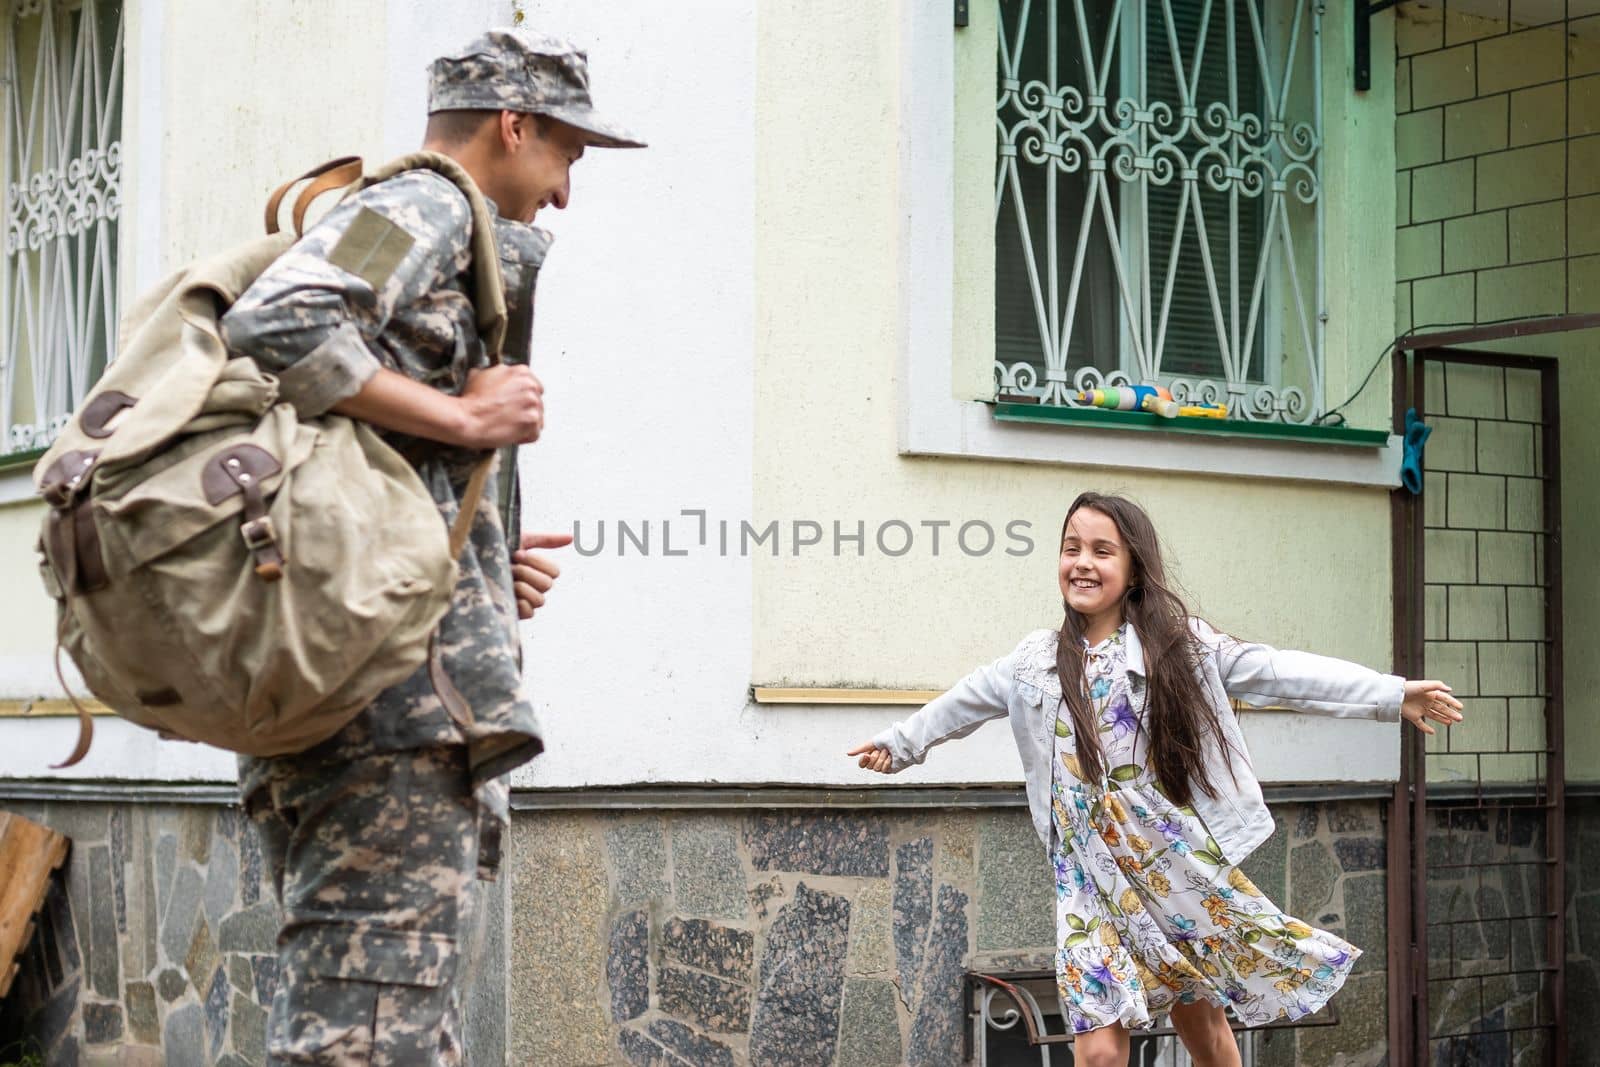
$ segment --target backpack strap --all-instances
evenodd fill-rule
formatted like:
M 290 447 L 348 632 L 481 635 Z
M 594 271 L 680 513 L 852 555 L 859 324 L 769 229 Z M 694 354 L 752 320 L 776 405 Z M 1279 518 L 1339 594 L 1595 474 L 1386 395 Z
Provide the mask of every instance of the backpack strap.
M 476 313 L 478 329 L 492 364 L 499 364 L 505 339 L 507 320 L 504 286 L 495 234 L 493 213 L 473 178 L 456 160 L 439 152 L 417 151 L 394 159 L 361 177 L 357 189 L 365 188 L 411 170 L 432 170 L 454 183 L 469 202 L 473 221 L 471 243 L 473 282 L 472 302 Z
M 507 311 L 492 212 L 472 177 L 456 160 L 439 153 L 420 151 L 401 156 L 364 175 L 360 157 L 342 157 L 329 161 L 276 188 L 265 209 L 268 234 L 276 233 L 282 200 L 293 184 L 311 180 L 298 197 L 293 211 L 295 234 L 301 234 L 306 213 L 315 198 L 339 186 L 349 186 L 352 193 L 413 170 L 431 170 L 450 180 L 468 200 L 472 218 L 471 248 L 473 271 L 472 298 L 478 329 L 491 365 L 499 365 L 507 328 Z M 460 502 L 458 514 L 450 528 L 448 544 L 451 559 L 457 562 L 467 543 L 498 453 L 491 449 L 474 466 Z M 454 721 L 466 732 L 474 722 L 472 710 L 445 672 L 437 628 L 429 640 L 428 667 L 432 685 Z
M 394 159 L 361 178 L 358 188 L 364 188 L 412 170 L 427 169 L 440 174 L 457 186 L 469 202 L 472 214 L 473 301 L 480 333 L 492 366 L 499 364 L 506 331 L 507 318 L 504 291 L 492 214 L 486 200 L 470 175 L 457 161 L 440 153 L 417 151 Z M 458 559 L 469 537 L 496 454 L 491 450 L 474 466 L 461 502 L 459 513 L 450 531 L 449 547 L 452 559 Z
M 265 211 L 265 229 L 268 236 L 280 232 L 279 213 L 283 198 L 296 183 L 314 178 L 300 194 L 293 210 L 293 229 L 296 236 L 303 234 L 304 217 L 313 201 L 327 191 L 354 183 L 362 177 L 363 161 L 359 156 L 346 156 L 331 160 L 279 185 L 270 196 Z
M 505 299 L 491 209 L 472 177 L 456 160 L 437 152 L 416 151 L 391 160 L 369 173 L 364 173 L 361 156 L 345 156 L 330 160 L 276 187 L 267 202 L 265 223 L 268 234 L 278 233 L 281 204 L 290 189 L 299 182 L 310 181 L 297 197 L 292 215 L 295 235 L 302 234 L 305 216 L 312 202 L 324 193 L 348 185 L 354 192 L 413 170 L 432 170 L 450 180 L 468 200 L 472 216 L 473 303 L 478 325 L 491 365 L 500 364 L 507 323 Z M 470 534 L 471 525 L 478 510 L 494 457 L 492 451 L 474 466 L 449 540 L 451 559 L 458 559 Z

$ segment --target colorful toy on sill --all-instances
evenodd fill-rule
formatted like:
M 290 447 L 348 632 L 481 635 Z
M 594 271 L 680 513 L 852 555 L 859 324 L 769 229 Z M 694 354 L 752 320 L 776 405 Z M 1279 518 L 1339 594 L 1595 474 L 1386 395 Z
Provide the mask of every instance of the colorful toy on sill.
M 1176 417 L 1180 412 L 1167 387 L 1139 386 L 1112 387 L 1078 392 L 1076 398 L 1079 404 L 1115 410 L 1140 410 L 1168 418 Z
M 1217 419 L 1226 419 L 1228 412 L 1227 406 L 1223 404 L 1202 404 L 1200 405 L 1184 405 L 1177 408 L 1177 415 L 1185 417 L 1199 417 Z

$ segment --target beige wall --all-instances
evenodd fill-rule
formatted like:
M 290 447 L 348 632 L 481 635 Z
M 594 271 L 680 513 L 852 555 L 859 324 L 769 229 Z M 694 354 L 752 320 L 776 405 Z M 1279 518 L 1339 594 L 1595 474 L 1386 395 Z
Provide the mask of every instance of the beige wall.
M 896 347 L 901 331 L 897 151 L 897 17 L 892 6 L 837 1 L 798 9 L 773 4 L 760 10 L 757 198 L 756 515 L 822 521 L 866 522 L 867 558 L 813 551 L 799 559 L 756 557 L 754 676 L 756 683 L 939 687 L 1006 651 L 1029 628 L 1060 624 L 1054 548 L 1063 514 L 1075 494 L 1084 489 L 1127 490 L 1150 509 L 1195 605 L 1220 623 L 1262 640 L 1310 648 L 1388 666 L 1391 611 L 1387 493 L 1381 490 L 986 461 L 902 457 L 896 447 Z M 993 347 L 989 289 L 967 281 L 992 269 L 993 22 L 985 4 L 976 4 L 971 28 L 957 32 L 958 115 L 964 115 L 957 181 L 957 352 L 970 354 L 952 387 L 974 396 L 988 378 Z M 1383 316 L 1357 315 L 1364 302 L 1388 309 L 1387 230 L 1359 234 L 1329 258 L 1331 291 L 1353 276 L 1375 278 L 1370 290 L 1351 289 L 1345 325 L 1331 332 L 1330 393 L 1342 395 L 1350 359 L 1364 370 L 1389 338 Z M 1372 126 L 1385 101 L 1342 104 L 1342 81 L 1329 88 L 1329 130 L 1348 120 L 1371 144 L 1346 142 L 1330 152 L 1328 189 L 1350 189 L 1330 203 L 1330 234 L 1376 204 L 1387 215 L 1394 194 L 1389 180 L 1366 172 L 1389 151 L 1386 124 Z M 1013 518 L 1032 523 L 1033 554 L 971 558 L 945 544 L 936 558 L 923 531 L 905 557 L 885 560 L 869 543 L 874 528 L 887 520 L 986 520 L 999 531 Z M 1380 382 L 1362 399 L 1360 425 L 1382 424 L 1388 393 Z M 1342 69 L 1341 19 L 1327 19 L 1329 69 Z M 1378 271 L 1355 271 L 1351 263 L 1374 261 Z
M 726 212 L 714 225 L 754 233 L 754 346 L 747 365 L 742 346 L 715 388 L 753 396 L 753 431 L 731 432 L 721 447 L 751 455 L 751 521 L 784 526 L 783 555 L 751 558 L 753 608 L 711 581 L 701 584 L 700 613 L 750 612 L 751 653 L 708 651 L 753 683 L 936 688 L 1008 650 L 1027 629 L 1059 623 L 1053 547 L 1064 509 L 1081 489 L 1127 490 L 1149 507 L 1167 543 L 1170 563 L 1198 609 L 1241 635 L 1389 666 L 1392 613 L 1386 490 L 1228 477 L 901 455 L 898 443 L 898 350 L 905 332 L 900 217 L 908 176 L 901 171 L 903 30 L 896 6 L 824 0 L 812 5 L 758 5 L 754 30 L 754 210 Z M 215 241 L 252 234 L 265 190 L 298 167 L 352 149 L 374 156 L 393 146 L 394 109 L 416 112 L 384 64 L 348 41 L 395 35 L 393 3 L 272 5 L 243 30 L 201 3 L 166 5 L 158 87 L 158 122 L 160 263 L 167 269 Z M 1387 341 L 1396 299 L 1406 324 L 1414 279 L 1394 289 L 1392 230 L 1363 223 L 1396 211 L 1390 89 L 1381 76 L 1370 95 L 1348 91 L 1346 19 L 1324 19 L 1330 396 L 1342 400 Z M 984 278 L 990 253 L 992 52 L 986 5 L 975 4 L 973 26 L 957 34 L 956 91 L 962 146 L 954 199 L 959 279 L 951 294 L 958 361 L 953 394 L 985 385 L 992 348 Z M 745 710 L 736 685 L 712 701 L 758 757 L 762 736 L 797 738 L 828 722 L 822 746 L 881 723 L 891 713 Z M 560 514 L 614 517 L 640 484 L 684 477 L 671 420 L 652 430 L 660 454 L 635 455 L 602 511 L 575 507 Z M 33 597 L 31 548 L 36 508 L 0 507 L 1 580 Z M 1325 745 L 1342 745 L 1352 768 L 1375 739 L 1340 728 L 1302 736 L 1298 777 L 1314 777 Z M 680 157 L 666 141 L 645 163 L 671 162 L 640 189 L 695 188 L 688 167 L 715 166 L 715 151 Z M 1001 535 L 995 550 L 973 559 L 953 544 L 956 525 L 982 519 Z M 677 691 L 673 670 L 646 656 L 647 682 L 699 716 L 705 689 Z M 1389 392 L 1383 370 L 1352 411 L 1355 425 L 1383 425 Z M 898 519 L 915 531 L 912 550 L 887 559 L 871 541 L 880 523 Z M 205 70 L 260 71 L 258 92 L 206 93 Z M 48 628 L 21 624 L 4 638 L 25 659 L 48 647 Z M 865 557 L 830 551 L 834 523 L 866 530 Z M 1576 590 L 1585 562 L 1568 547 L 1569 620 L 1595 611 Z M 792 556 L 788 531 L 801 519 L 821 524 L 825 543 Z M 1030 523 L 1031 555 L 1007 556 L 1004 527 L 1014 519 Z M 1594 499 L 1569 476 L 1566 519 L 1573 531 Z M 601 561 L 587 560 L 569 572 L 605 587 Z M 704 748 L 714 730 L 680 729 L 685 748 Z M 656 569 L 621 582 L 619 596 L 661 579 Z M 1379 18 L 1374 55 L 1388 55 L 1390 18 Z M 1589 366 L 1570 360 L 1561 371 L 1570 393 Z M 1567 471 L 1593 443 L 1576 437 L 1567 447 Z M 937 557 L 923 522 L 946 521 Z M 676 609 L 664 609 L 659 625 L 683 629 Z M 1569 666 L 1568 693 L 1577 693 L 1580 664 Z M 678 409 L 683 417 L 708 421 L 716 412 Z M 46 618 L 41 594 L 22 609 Z M 619 273 L 629 286 L 668 284 Z M 738 768 L 738 781 L 777 772 Z M 137 218 L 128 219 L 130 249 L 138 246 Z M 1589 759 L 1600 777 L 1600 745 Z

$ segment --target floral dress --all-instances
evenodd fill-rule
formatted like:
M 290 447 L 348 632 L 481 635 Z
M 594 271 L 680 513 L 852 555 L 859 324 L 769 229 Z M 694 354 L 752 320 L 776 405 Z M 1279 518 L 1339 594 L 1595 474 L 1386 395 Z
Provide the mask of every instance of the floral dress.
M 1143 728 L 1130 703 L 1124 674 L 1126 625 L 1086 652 L 1086 681 L 1108 774 L 1098 783 L 1084 782 L 1064 704 L 1057 722 L 1052 786 L 1058 934 L 1057 977 L 1063 1009 L 1075 1033 L 1117 1023 L 1132 1028 L 1149 1028 L 1175 1004 L 1206 1000 L 1227 1008 L 1246 1026 L 1297 1018 L 1319 1009 L 1341 986 L 1361 951 L 1337 937 L 1286 916 L 1237 868 L 1227 861 L 1192 806 L 1175 806 L 1147 768 Z

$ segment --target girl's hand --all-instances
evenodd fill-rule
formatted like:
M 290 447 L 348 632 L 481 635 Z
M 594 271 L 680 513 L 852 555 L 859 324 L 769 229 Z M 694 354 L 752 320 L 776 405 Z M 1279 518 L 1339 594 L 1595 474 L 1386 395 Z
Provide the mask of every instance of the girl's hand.
M 1461 702 L 1453 696 L 1451 688 L 1440 680 L 1407 680 L 1404 685 L 1404 697 L 1401 712 L 1402 716 L 1427 735 L 1433 735 L 1437 732 L 1428 720 L 1440 722 L 1448 726 L 1463 720 Z
M 870 741 L 851 749 L 846 755 L 854 757 L 859 756 L 858 766 L 884 774 L 892 773 L 892 755 L 889 750 L 878 748 Z

